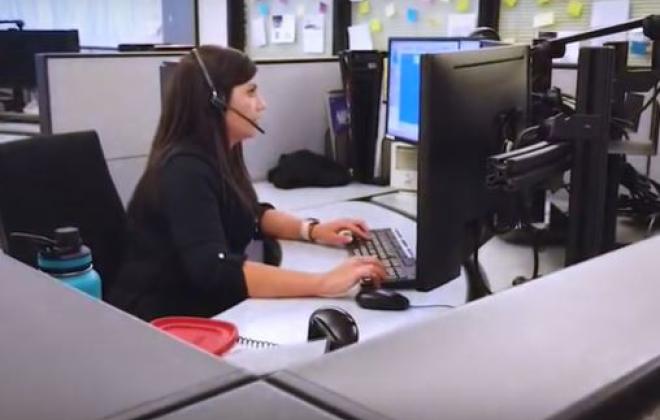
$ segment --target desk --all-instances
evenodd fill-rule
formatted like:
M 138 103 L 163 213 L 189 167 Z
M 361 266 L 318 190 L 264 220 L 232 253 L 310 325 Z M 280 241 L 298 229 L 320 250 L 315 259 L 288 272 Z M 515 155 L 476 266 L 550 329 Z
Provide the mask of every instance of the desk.
M 0 133 L 5 134 L 12 134 L 17 135 L 32 136 L 40 134 L 40 126 L 38 123 L 24 122 L 14 122 L 0 121 Z
M 346 186 L 325 188 L 317 187 L 298 188 L 289 190 L 276 188 L 273 184 L 266 181 L 261 181 L 253 184 L 260 201 L 270 203 L 280 210 L 288 211 L 309 208 L 314 208 L 328 204 L 351 200 L 367 198 L 396 191 L 394 188 L 387 186 L 381 186 L 357 183 L 352 183 Z
M 392 193 L 376 196 L 371 198 L 372 201 L 384 207 L 404 215 L 413 219 L 417 219 L 417 193 L 408 191 L 400 191 Z
M 448 310 L 444 308 L 414 308 L 401 312 L 378 311 L 361 309 L 351 296 L 337 299 L 323 298 L 277 299 L 249 299 L 220 314 L 216 318 L 236 323 L 242 336 L 285 344 L 301 343 L 307 340 L 308 319 L 313 311 L 324 306 L 336 306 L 346 309 L 356 320 L 360 329 L 360 341 L 365 341 L 389 331 L 409 325 L 437 315 Z M 416 226 L 410 219 L 370 203 L 362 202 L 342 202 L 293 212 L 299 216 L 326 219 L 341 217 L 358 217 L 367 220 L 371 228 L 392 227 L 399 229 L 405 240 L 415 244 Z M 295 241 L 282 241 L 283 255 L 282 266 L 289 269 L 318 272 L 326 271 L 347 257 L 347 253 L 344 249 L 332 248 Z M 467 295 L 467 283 L 462 276 L 430 292 L 402 291 L 410 300 L 412 305 L 443 304 L 458 306 L 465 303 Z

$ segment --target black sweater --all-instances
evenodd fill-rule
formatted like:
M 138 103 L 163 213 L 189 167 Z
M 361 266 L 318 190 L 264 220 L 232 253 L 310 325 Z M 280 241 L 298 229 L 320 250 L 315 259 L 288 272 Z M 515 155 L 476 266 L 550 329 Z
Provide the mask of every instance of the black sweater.
M 245 208 L 234 191 L 220 175 L 213 162 L 202 154 L 190 149 L 179 151 L 169 156 L 157 174 L 157 201 L 134 197 L 128 213 L 128 242 L 122 266 L 108 298 L 112 304 L 146 320 L 169 315 L 181 315 L 210 317 L 244 300 L 248 295 L 242 267 L 245 260 L 245 250 L 250 241 L 259 236 L 259 219 L 269 206 L 262 204 L 257 215 Z

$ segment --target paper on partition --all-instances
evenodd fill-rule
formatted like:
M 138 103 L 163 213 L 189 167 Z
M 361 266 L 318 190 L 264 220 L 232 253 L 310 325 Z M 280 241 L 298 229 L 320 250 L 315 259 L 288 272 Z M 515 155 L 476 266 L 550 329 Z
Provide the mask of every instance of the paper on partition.
M 253 18 L 251 22 L 250 33 L 250 37 L 252 46 L 256 47 L 260 47 L 265 46 L 267 42 L 266 35 L 266 22 L 264 16 L 258 16 L 260 17 Z
M 296 18 L 294 14 L 283 14 L 279 15 L 271 15 L 271 43 L 277 44 L 286 43 L 295 43 Z
M 385 7 L 384 12 L 386 17 L 391 18 L 396 14 L 396 6 L 394 2 L 389 2 Z
M 475 29 L 477 20 L 476 14 L 448 14 L 447 32 L 447 36 L 467 36 Z
M 365 24 L 352 25 L 348 28 L 349 38 L 349 50 L 373 50 L 373 42 L 371 36 L 369 24 Z
M 325 36 L 324 23 L 325 25 L 324 15 L 320 14 L 312 14 L 308 15 L 305 15 L 303 19 L 303 51 L 306 53 L 324 53 L 325 40 Z
M 629 19 L 630 9 L 630 4 L 629 0 L 607 0 L 605 1 L 595 1 L 592 7 L 591 22 L 591 27 L 595 29 L 601 27 L 609 26 L 623 22 Z M 592 40 L 592 46 L 598 46 L 602 45 L 606 42 L 619 41 L 624 41 L 628 38 L 626 33 L 621 33 L 598 38 Z
M 554 25 L 555 23 L 555 14 L 552 10 L 548 12 L 544 12 L 534 15 L 533 20 L 533 28 L 537 28 Z

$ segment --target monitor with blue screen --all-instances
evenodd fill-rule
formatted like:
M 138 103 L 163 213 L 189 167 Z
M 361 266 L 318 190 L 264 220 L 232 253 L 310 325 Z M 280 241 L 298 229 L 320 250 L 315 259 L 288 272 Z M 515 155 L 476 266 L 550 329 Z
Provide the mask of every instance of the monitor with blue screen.
M 433 54 L 463 50 L 473 50 L 478 49 L 483 45 L 481 40 L 467 38 L 389 38 L 388 69 L 387 112 L 386 134 L 389 138 L 417 143 L 419 135 L 419 100 L 420 78 L 420 60 L 422 54 Z

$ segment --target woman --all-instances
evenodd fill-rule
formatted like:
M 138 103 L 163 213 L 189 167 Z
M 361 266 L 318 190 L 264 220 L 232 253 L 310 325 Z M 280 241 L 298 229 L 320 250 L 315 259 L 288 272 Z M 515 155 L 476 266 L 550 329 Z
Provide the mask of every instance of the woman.
M 249 297 L 283 297 L 326 296 L 344 293 L 363 277 L 379 279 L 385 275 L 383 268 L 376 260 L 369 258 L 351 258 L 327 273 L 317 274 L 296 272 L 245 260 L 244 253 L 249 241 L 262 235 L 282 239 L 304 239 L 330 245 L 343 245 L 348 240 L 338 232 L 349 229 L 356 237 L 367 237 L 367 229 L 364 222 L 346 219 L 322 223 L 299 219 L 258 202 L 243 160 L 241 143 L 256 134 L 257 124 L 266 107 L 254 81 L 256 66 L 247 56 L 236 50 L 204 45 L 183 58 L 173 75 L 145 170 L 128 208 L 128 244 L 123 264 L 109 297 L 111 303 L 146 320 L 168 315 L 213 316 Z

